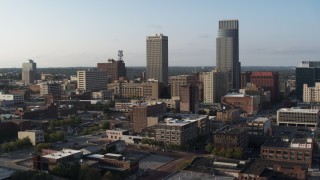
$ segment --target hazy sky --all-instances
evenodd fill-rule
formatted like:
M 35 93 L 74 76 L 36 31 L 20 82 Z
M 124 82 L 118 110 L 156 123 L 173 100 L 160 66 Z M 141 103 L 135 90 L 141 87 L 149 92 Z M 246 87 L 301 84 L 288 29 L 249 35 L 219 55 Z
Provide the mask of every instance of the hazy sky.
M 216 53 L 216 38 L 219 19 L 239 19 L 240 59 L 243 66 L 294 66 L 303 60 L 320 60 L 320 1 L 316 0 L 259 0 L 222 0 L 218 1 L 210 0 L 85 0 L 2 0 L 0 4 L 0 67 L 21 67 L 22 62 L 31 59 L 35 60 L 38 67 L 91 66 L 95 66 L 99 62 L 105 62 L 109 58 L 117 58 L 117 51 L 121 49 L 124 53 L 124 59 L 127 66 L 146 66 L 146 36 L 161 33 L 169 37 L 169 66 L 215 66 Z

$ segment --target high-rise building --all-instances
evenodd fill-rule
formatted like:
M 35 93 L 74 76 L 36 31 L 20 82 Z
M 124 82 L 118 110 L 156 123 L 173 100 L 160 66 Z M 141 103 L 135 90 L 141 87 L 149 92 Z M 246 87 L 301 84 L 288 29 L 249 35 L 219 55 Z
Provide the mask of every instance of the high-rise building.
M 320 83 L 315 83 L 315 87 L 308 87 L 308 85 L 306 84 L 304 84 L 303 91 L 303 102 L 320 102 Z
M 32 60 L 31 59 L 29 60 L 28 61 L 23 63 L 22 66 L 22 80 L 24 84 L 25 82 L 25 85 L 28 85 L 34 83 L 35 79 L 36 81 L 36 76 L 37 70 L 36 63 Z
M 119 50 L 118 53 L 119 59 L 117 60 L 112 59 L 108 59 L 108 62 L 106 63 L 97 63 L 97 69 L 100 71 L 106 71 L 109 76 L 109 79 L 111 82 L 115 80 L 119 80 L 119 78 L 124 77 L 122 78 L 126 77 L 126 69 L 124 61 L 122 59 L 123 55 L 123 51 L 121 50 Z
M 228 79 L 227 83 L 229 90 L 233 90 L 235 91 L 239 90 L 240 86 L 240 80 L 241 66 L 239 60 L 239 37 L 238 28 L 239 30 L 238 20 L 220 20 L 219 23 L 218 37 L 216 39 L 216 64 L 218 71 L 223 72 L 227 72 L 228 74 Z
M 210 72 L 204 72 L 203 75 L 203 87 L 204 100 L 202 100 L 206 103 L 220 103 L 221 99 L 221 96 L 223 96 L 227 94 L 228 92 L 228 88 L 226 83 L 225 83 L 227 80 L 227 73 L 223 72 L 219 72 L 215 69 Z
M 168 37 L 163 35 L 164 34 L 157 34 L 153 36 L 147 36 L 146 40 L 146 44 L 147 52 L 146 50 L 147 60 L 147 71 L 146 73 L 147 79 L 155 79 L 160 81 L 161 82 L 167 83 L 168 81 Z
M 315 86 L 315 82 L 320 82 L 320 61 L 303 61 L 300 66 L 296 67 L 296 95 L 298 99 L 302 100 L 303 92 L 303 88 L 304 84 L 306 84 L 310 87 L 314 87 Z
M 198 87 L 193 84 L 189 85 L 181 86 L 179 92 L 180 90 L 179 98 L 180 96 L 180 111 L 190 113 L 197 114 L 199 109 L 199 91 Z
M 88 70 L 86 71 L 77 71 L 77 85 L 79 90 L 86 91 L 90 91 L 107 90 L 108 80 L 108 76 L 106 71 Z

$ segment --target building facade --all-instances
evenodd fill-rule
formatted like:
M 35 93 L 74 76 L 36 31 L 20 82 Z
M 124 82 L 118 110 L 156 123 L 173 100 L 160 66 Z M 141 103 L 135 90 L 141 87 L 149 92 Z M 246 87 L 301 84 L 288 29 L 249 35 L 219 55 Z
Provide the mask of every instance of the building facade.
M 304 84 L 303 87 L 303 101 L 306 102 L 320 102 L 320 83 L 318 83 L 316 82 L 314 87 L 309 87 L 308 84 Z
M 231 124 L 235 123 L 240 120 L 240 109 L 228 109 L 230 110 L 226 110 L 218 111 L 216 116 L 216 120 L 225 122 L 227 124 Z
M 197 114 L 199 110 L 199 88 L 194 85 L 187 85 L 185 86 L 181 86 L 180 89 L 180 111 L 190 113 Z
M 260 87 L 264 89 L 264 91 L 270 91 L 271 93 L 271 101 L 276 101 L 279 97 L 279 76 L 277 72 L 252 72 L 251 77 L 250 76 L 251 83 L 255 84 L 258 87 Z
M 284 162 L 294 162 L 307 163 L 310 168 L 312 164 L 313 150 L 313 140 L 310 138 L 307 139 L 303 138 L 298 138 L 290 139 L 286 138 L 274 137 L 265 142 L 261 147 L 261 157 L 265 159 L 267 159 Z
M 146 41 L 146 46 L 147 50 L 146 51 L 147 61 L 147 65 L 146 74 L 147 78 L 145 79 L 155 79 L 161 82 L 167 83 L 168 81 L 168 37 L 163 35 L 164 34 L 157 34 L 153 36 L 147 36 Z
M 26 131 L 19 131 L 18 134 L 18 138 L 21 139 L 28 137 L 30 140 L 33 146 L 37 145 L 36 144 L 44 142 L 44 134 L 43 130 L 28 130 Z
M 26 85 L 32 84 L 36 80 L 37 68 L 36 63 L 32 60 L 31 59 L 29 60 L 28 61 L 23 63 L 22 66 L 22 82 Z
M 175 76 L 170 76 L 171 92 L 171 97 L 179 97 L 180 95 L 180 88 L 181 86 L 185 86 L 193 84 L 195 85 L 197 82 L 197 77 L 193 75 L 179 75 Z
M 277 111 L 277 125 L 280 126 L 299 126 L 308 127 L 314 129 L 318 127 L 319 123 L 319 110 L 317 109 L 306 109 L 282 108 Z
M 20 105 L 24 103 L 24 96 L 20 94 L 3 94 L 1 91 L 0 93 L 0 100 L 3 101 L 8 101 L 13 102 L 14 105 Z
M 218 35 L 216 39 L 216 63 L 218 71 L 228 73 L 228 81 L 226 82 L 229 90 L 233 90 L 237 91 L 240 87 L 240 80 L 241 66 L 239 60 L 239 25 L 238 20 L 219 20 L 219 26 Z
M 59 99 L 57 100 L 61 99 L 61 93 L 62 89 L 61 84 L 53 82 L 46 82 L 48 83 L 44 83 L 40 85 L 40 95 L 42 96 L 51 94 L 52 95 L 54 99 Z
M 249 135 L 267 136 L 271 135 L 271 120 L 265 117 L 258 117 L 252 120 L 247 121 L 247 128 L 246 128 Z
M 77 71 L 77 86 L 78 90 L 85 91 L 92 91 L 103 90 L 107 90 L 108 80 L 108 75 L 106 71 L 87 70 L 85 71 Z
M 203 93 L 204 99 L 203 97 L 203 102 L 208 103 L 218 103 L 221 101 L 221 97 L 227 94 L 228 92 L 228 87 L 226 83 L 227 79 L 227 73 L 223 72 L 219 72 L 215 69 L 210 72 L 204 72 L 203 75 Z
M 299 65 L 301 66 L 296 67 L 296 95 L 298 99 L 302 100 L 303 98 L 303 88 L 304 84 L 306 84 L 310 87 L 314 87 L 316 82 L 320 82 L 320 61 L 301 61 L 303 62 Z
M 109 79 L 112 83 L 115 80 L 119 80 L 119 78 L 124 77 L 122 78 L 126 77 L 126 69 L 125 64 L 123 60 L 120 60 L 108 59 L 108 62 L 106 63 L 97 63 L 97 69 L 100 71 L 106 71 L 109 77 Z
M 223 106 L 224 106 L 228 109 L 232 109 L 239 108 L 241 111 L 250 114 L 259 111 L 260 100 L 260 96 L 250 96 L 243 94 L 232 93 L 226 95 L 221 98 L 221 102 Z
M 245 129 L 235 128 L 231 128 L 228 126 L 225 127 L 220 129 L 213 132 L 213 135 L 214 147 L 220 150 L 224 150 L 240 148 L 241 149 L 244 151 L 248 148 L 248 135 L 246 130 Z

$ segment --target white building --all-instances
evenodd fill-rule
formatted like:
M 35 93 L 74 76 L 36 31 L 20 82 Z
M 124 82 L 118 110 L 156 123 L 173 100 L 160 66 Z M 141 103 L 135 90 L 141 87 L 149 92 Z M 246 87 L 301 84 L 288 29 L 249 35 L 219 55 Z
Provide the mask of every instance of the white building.
M 227 74 L 222 72 L 218 72 L 217 70 L 213 70 L 210 72 L 204 72 L 203 75 L 203 88 L 204 102 L 207 103 L 211 103 L 220 102 L 220 98 L 228 93 L 228 87 L 226 83 L 227 81 Z
M 282 108 L 277 111 L 277 125 L 282 126 L 301 126 L 306 127 L 317 128 L 319 123 L 319 110 L 317 109 L 298 109 L 292 108 L 286 109 L 288 108 Z
M 129 135 L 129 131 L 128 130 L 120 129 L 115 128 L 117 129 L 107 130 L 106 131 L 106 137 L 107 139 L 112 141 L 123 140 L 123 135 Z
M 15 94 L 3 94 L 1 91 L 0 93 L 0 101 L 13 101 L 13 104 L 16 105 L 23 104 L 24 102 L 24 97 L 23 95 Z
M 18 138 L 21 139 L 28 137 L 29 138 L 31 142 L 34 146 L 39 143 L 44 142 L 44 134 L 43 130 L 28 130 L 26 131 L 19 131 L 18 134 Z

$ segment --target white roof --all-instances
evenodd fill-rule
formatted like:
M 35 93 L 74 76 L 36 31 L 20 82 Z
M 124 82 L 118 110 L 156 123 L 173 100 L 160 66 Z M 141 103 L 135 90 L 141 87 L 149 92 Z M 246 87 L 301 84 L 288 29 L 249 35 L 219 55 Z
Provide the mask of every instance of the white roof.
M 317 113 L 320 111 L 317 109 L 306 109 L 290 108 L 282 108 L 277 111 L 278 112 L 284 112 L 299 113 L 310 113 L 315 114 L 313 113 Z
M 266 117 L 257 117 L 251 121 L 260 122 L 265 122 L 270 120 Z
M 55 153 L 44 155 L 46 156 L 42 156 L 42 157 L 50 159 L 58 159 L 72 155 L 79 153 L 82 153 L 82 151 L 70 149 L 64 149 L 61 151 L 59 151 Z

